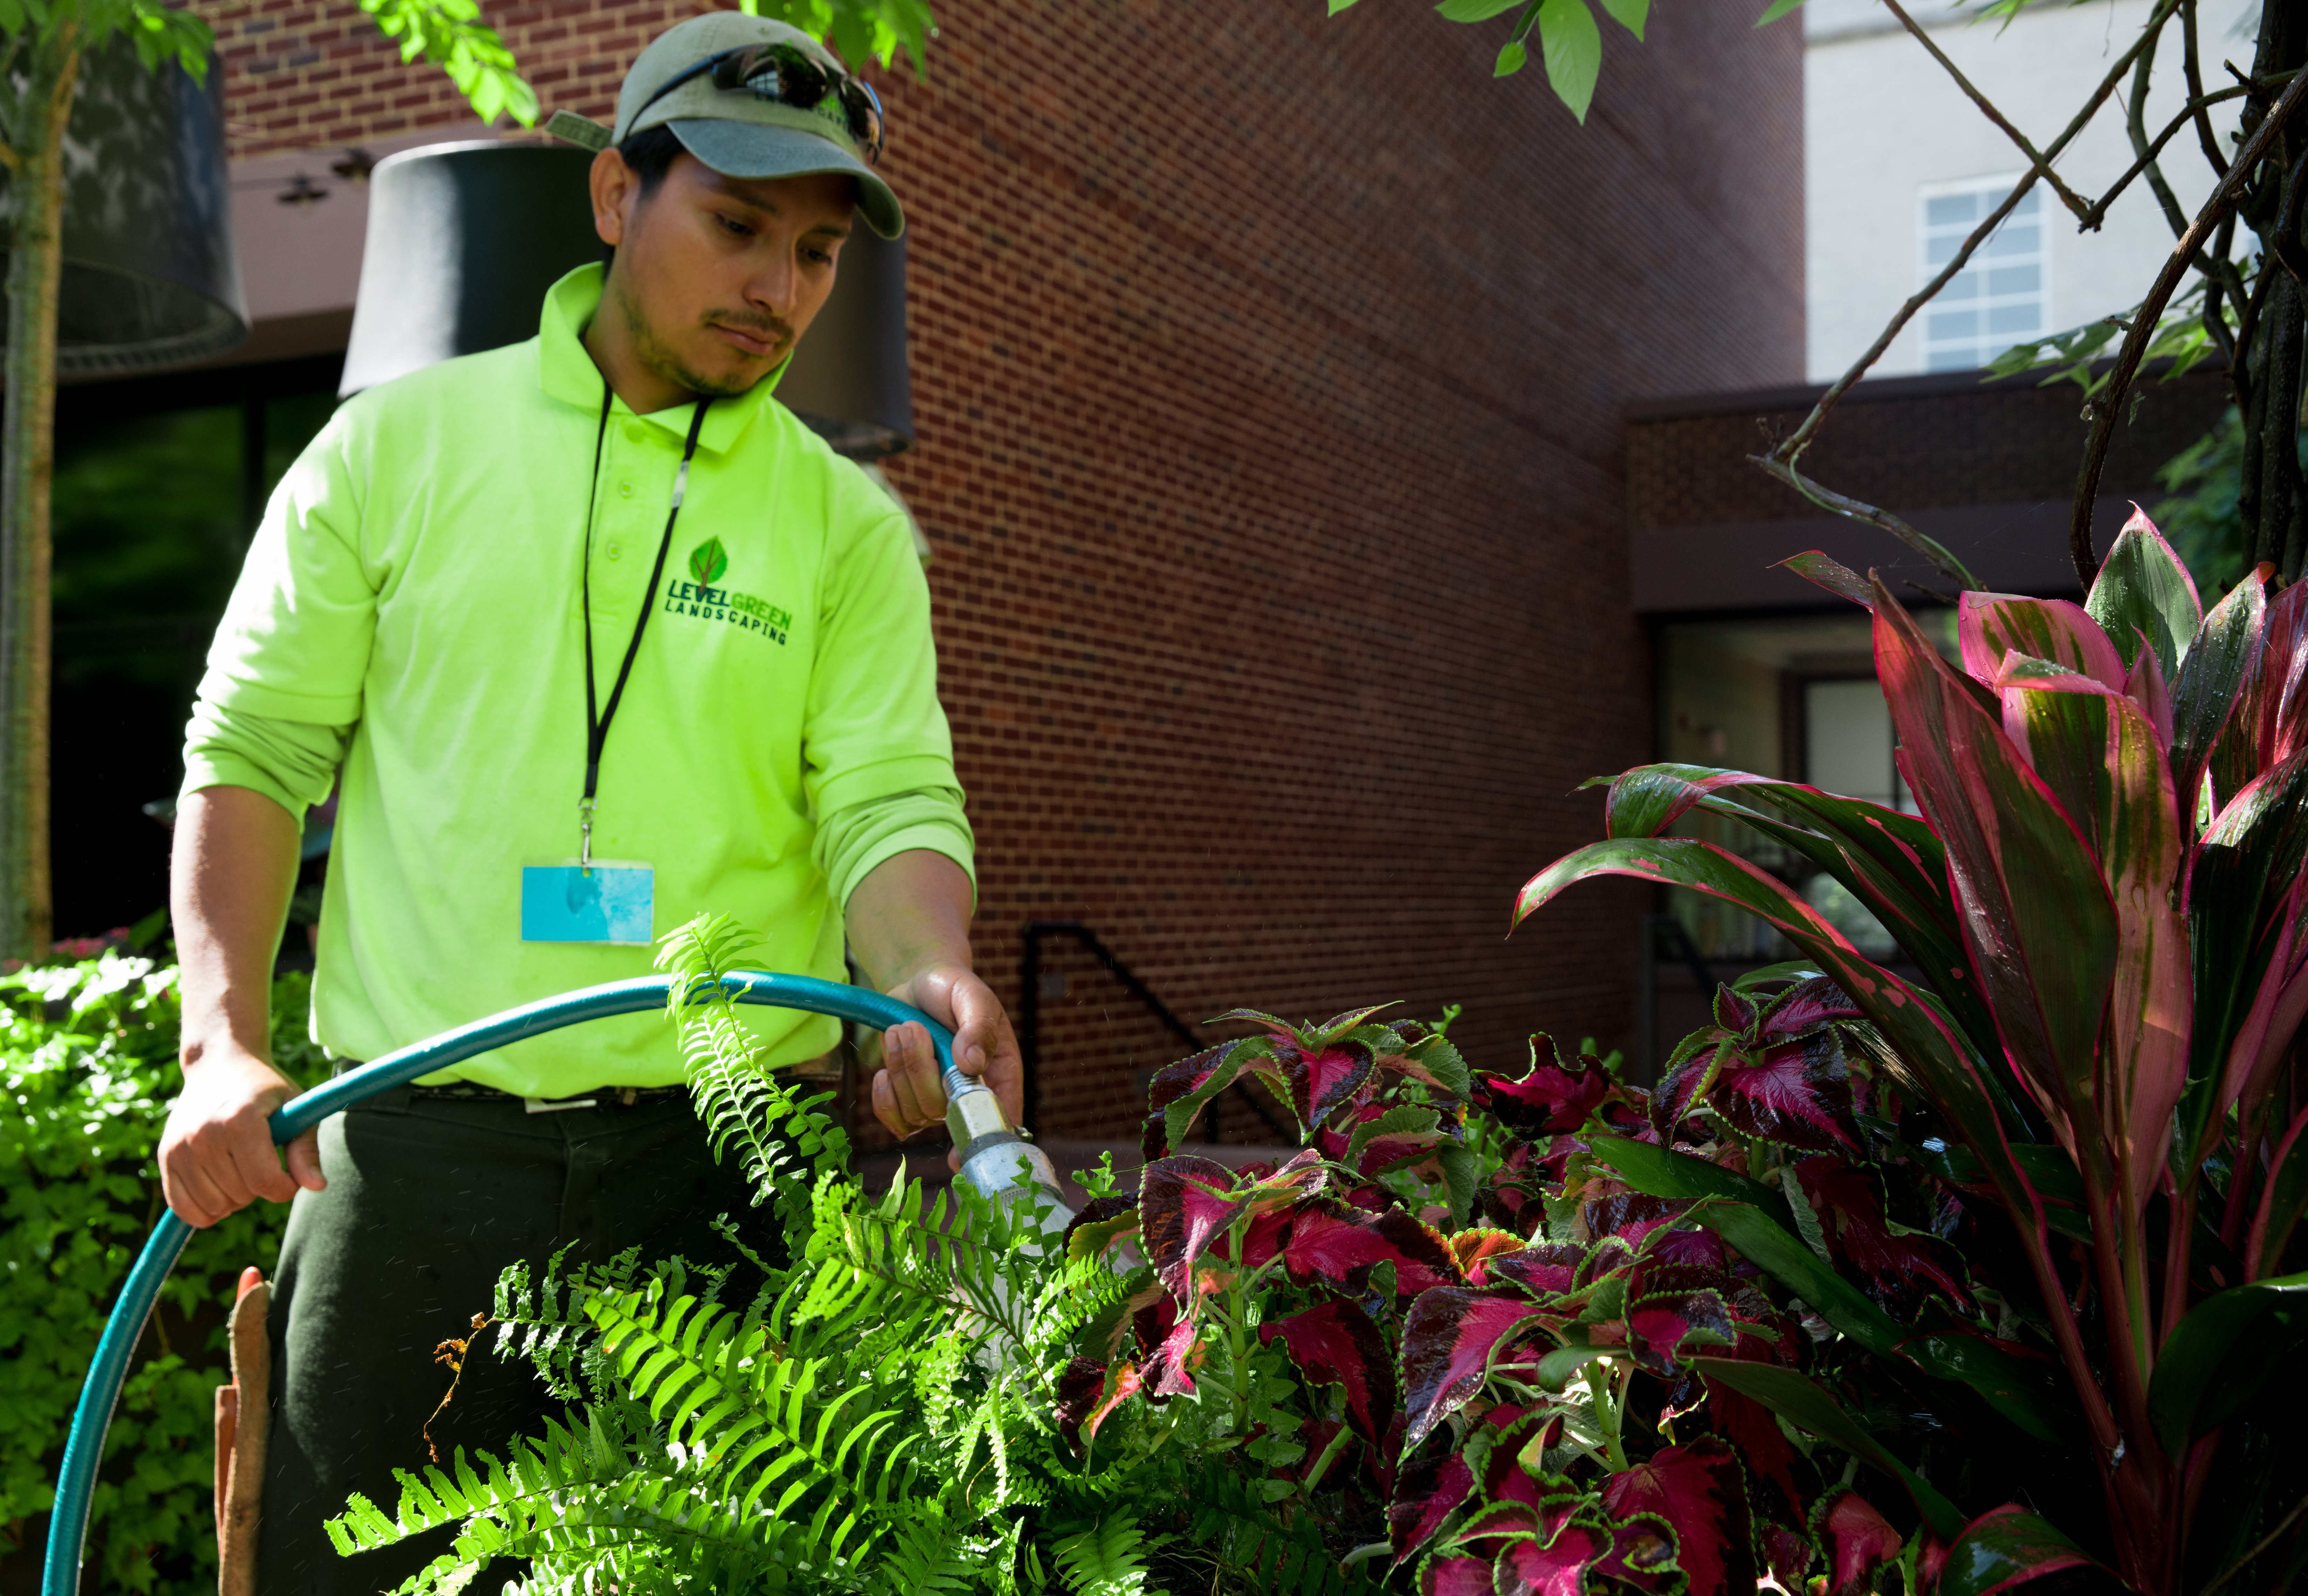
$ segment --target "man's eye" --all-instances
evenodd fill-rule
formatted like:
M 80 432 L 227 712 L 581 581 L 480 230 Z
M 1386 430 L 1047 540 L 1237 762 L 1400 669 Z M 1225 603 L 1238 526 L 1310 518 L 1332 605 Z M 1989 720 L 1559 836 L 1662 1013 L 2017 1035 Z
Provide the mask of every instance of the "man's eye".
M 735 236 L 750 236 L 752 229 L 741 222 L 725 214 L 716 213 L 716 219 L 726 231 Z

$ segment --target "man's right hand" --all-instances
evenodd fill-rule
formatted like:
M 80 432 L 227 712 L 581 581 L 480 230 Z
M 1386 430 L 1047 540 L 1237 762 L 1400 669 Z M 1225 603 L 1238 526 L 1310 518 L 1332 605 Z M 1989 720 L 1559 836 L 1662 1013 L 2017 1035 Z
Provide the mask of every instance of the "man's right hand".
M 198 1062 L 186 1065 L 183 1094 L 171 1105 L 159 1154 L 164 1190 L 170 1209 L 194 1228 L 207 1228 L 259 1197 L 286 1203 L 300 1188 L 315 1191 L 324 1188 L 314 1129 L 306 1131 L 288 1145 L 285 1170 L 266 1123 L 270 1113 L 298 1091 L 273 1065 L 230 1044 L 209 1049 Z

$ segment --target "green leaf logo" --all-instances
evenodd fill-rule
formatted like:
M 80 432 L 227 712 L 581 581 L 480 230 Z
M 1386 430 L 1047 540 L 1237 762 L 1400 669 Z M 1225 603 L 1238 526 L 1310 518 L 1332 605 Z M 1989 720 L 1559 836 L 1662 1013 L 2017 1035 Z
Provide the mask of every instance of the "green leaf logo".
M 717 583 L 727 571 L 728 561 L 726 550 L 717 536 L 695 546 L 689 557 L 689 569 L 695 582 L 701 586 L 709 587 Z

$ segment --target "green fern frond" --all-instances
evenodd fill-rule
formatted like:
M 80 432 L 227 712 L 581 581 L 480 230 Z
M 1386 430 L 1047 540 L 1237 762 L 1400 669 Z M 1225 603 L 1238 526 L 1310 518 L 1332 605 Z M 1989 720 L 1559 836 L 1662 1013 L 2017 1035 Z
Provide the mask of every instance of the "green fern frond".
M 1148 1590 L 1146 1554 L 1163 1542 L 1160 1538 L 1150 1541 L 1142 1533 L 1134 1514 L 1116 1513 L 1056 1541 L 1052 1549 L 1066 1590 L 1073 1596 L 1160 1596 Z

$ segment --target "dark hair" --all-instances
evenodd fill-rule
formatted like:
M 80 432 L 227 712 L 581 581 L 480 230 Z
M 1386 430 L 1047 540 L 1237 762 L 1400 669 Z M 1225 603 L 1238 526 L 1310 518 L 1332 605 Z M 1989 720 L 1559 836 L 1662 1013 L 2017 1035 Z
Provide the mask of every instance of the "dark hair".
M 654 194 L 676 159 L 686 150 L 669 125 L 660 124 L 631 135 L 616 147 L 620 157 L 640 180 L 642 196 L 645 199 Z

